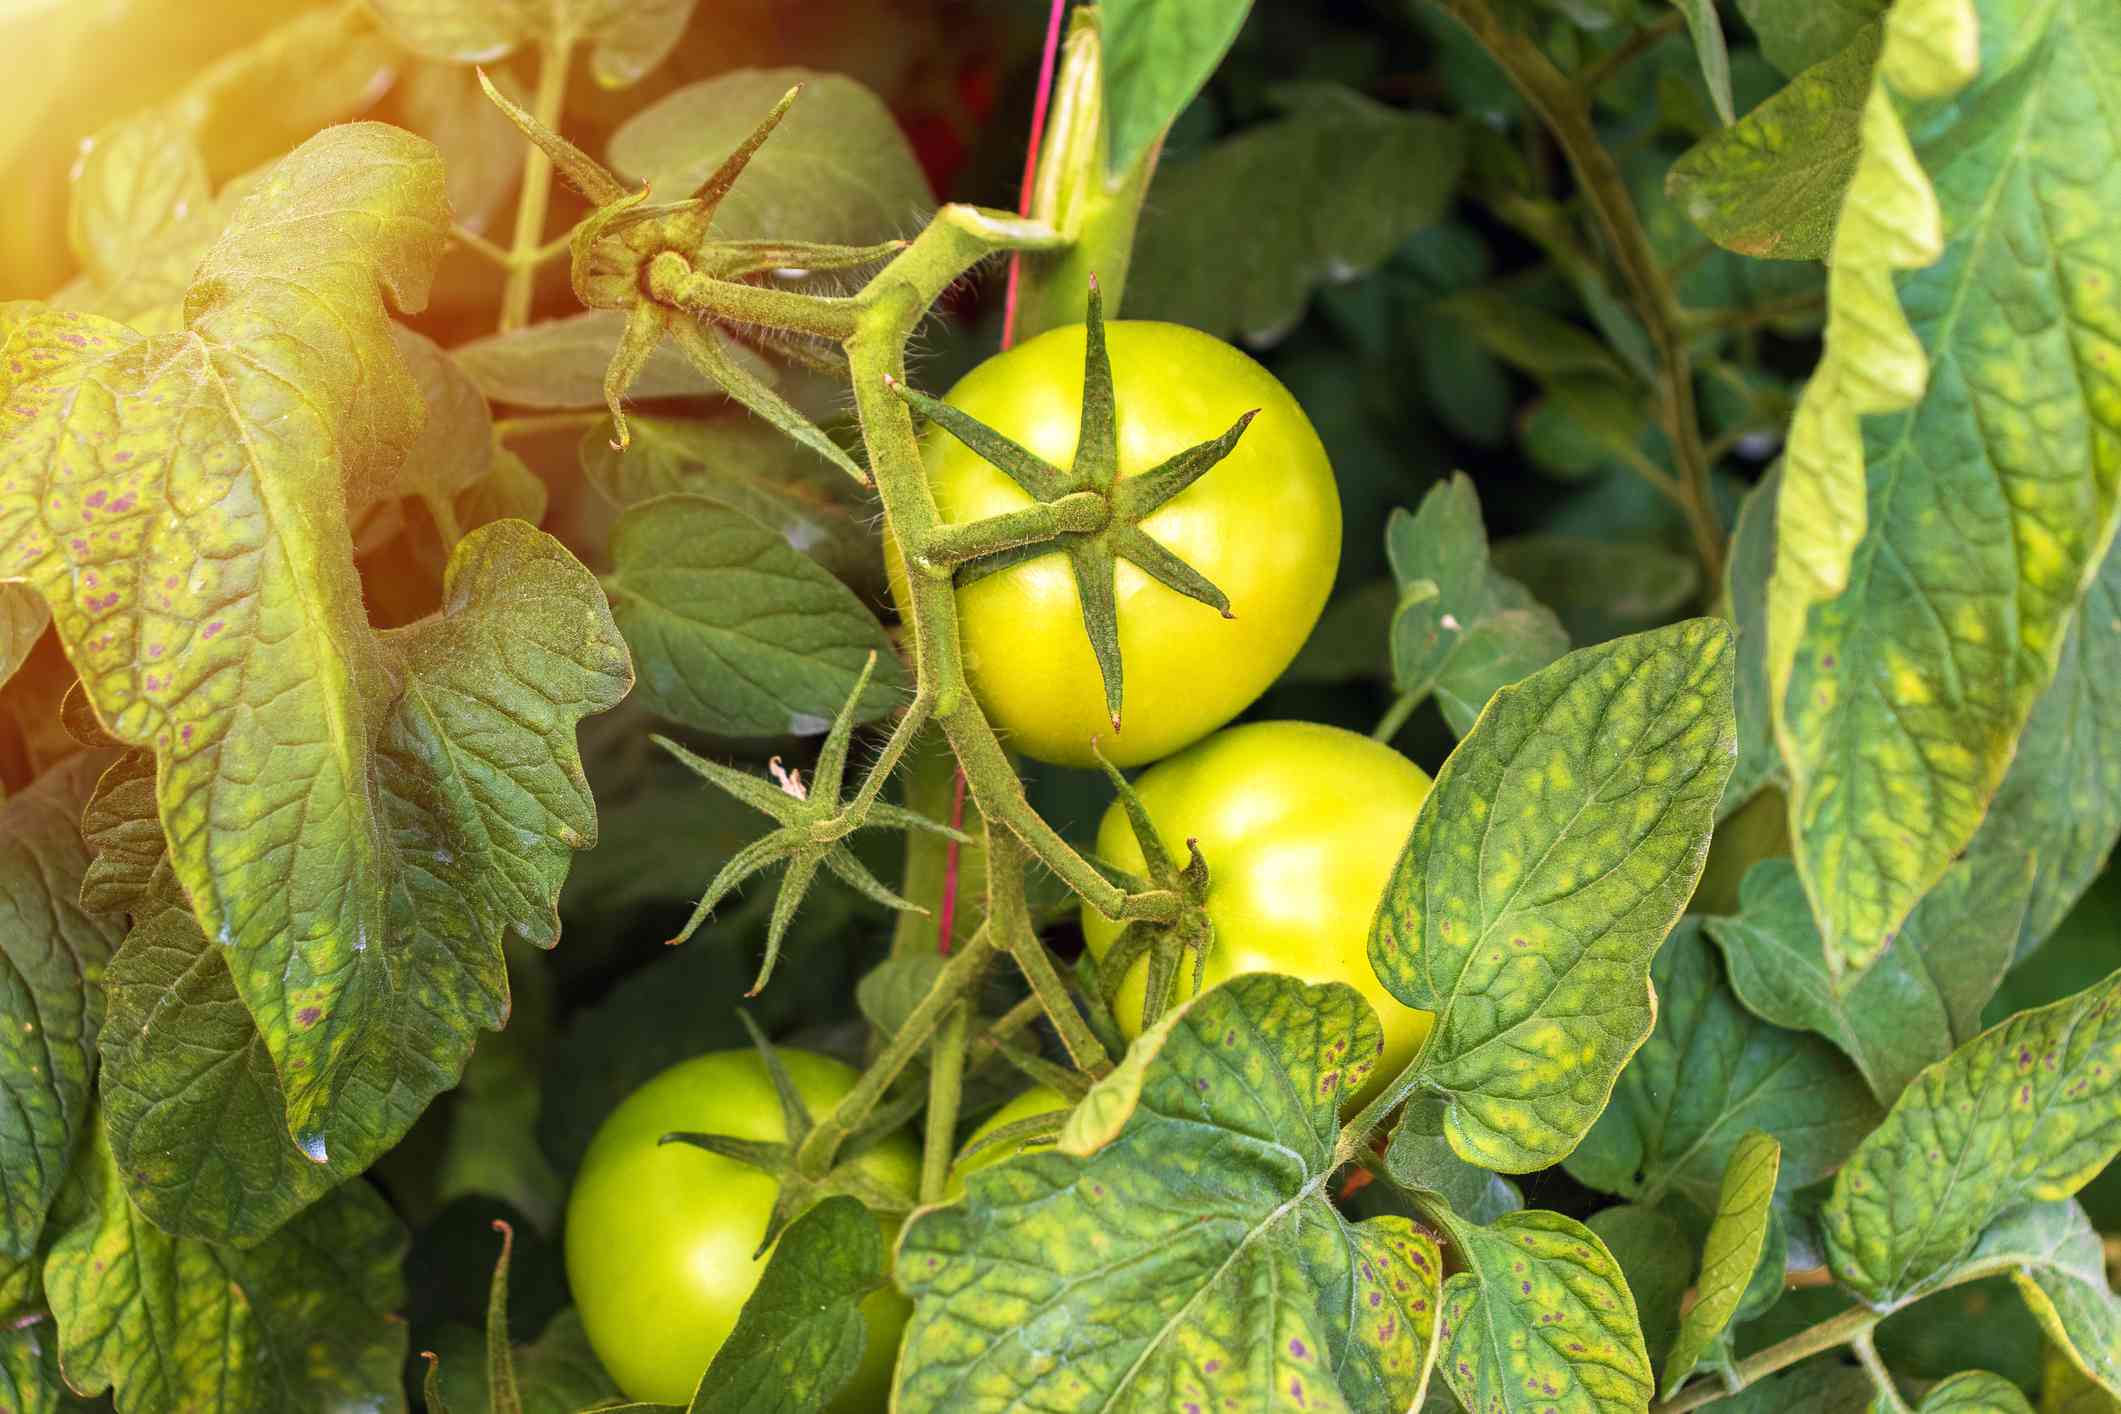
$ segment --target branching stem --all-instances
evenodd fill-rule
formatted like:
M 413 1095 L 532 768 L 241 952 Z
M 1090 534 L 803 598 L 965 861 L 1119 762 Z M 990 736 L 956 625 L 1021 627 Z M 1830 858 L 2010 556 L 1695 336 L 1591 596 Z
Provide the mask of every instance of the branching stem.
M 502 333 L 523 327 L 528 321 L 535 289 L 537 258 L 548 217 L 553 169 L 552 159 L 534 142 L 527 145 L 499 322 Z M 533 114 L 548 130 L 559 131 L 573 49 L 572 37 L 560 35 L 541 46 Z

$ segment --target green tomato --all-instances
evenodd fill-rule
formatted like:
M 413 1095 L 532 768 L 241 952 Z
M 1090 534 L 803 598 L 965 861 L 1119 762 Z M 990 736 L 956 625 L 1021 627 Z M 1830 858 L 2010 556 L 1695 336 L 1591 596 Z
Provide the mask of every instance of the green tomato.
M 631 1094 L 606 1118 L 586 1154 L 567 1203 L 565 1253 L 570 1288 L 592 1347 L 623 1392 L 634 1401 L 685 1406 L 760 1278 L 767 1258 L 752 1259 L 776 1197 L 776 1180 L 762 1171 L 687 1144 L 658 1144 L 672 1131 L 709 1132 L 774 1143 L 788 1139 L 779 1101 L 758 1053 L 745 1049 L 706 1054 L 670 1067 Z M 888 1285 L 864 1301 L 869 1333 L 861 1366 L 837 1402 L 849 1411 L 882 1407 L 909 1305 Z M 778 1052 L 812 1114 L 828 1112 L 852 1087 L 857 1073 L 836 1060 L 785 1047 Z M 868 1176 L 911 1199 L 918 1186 L 919 1156 L 911 1140 L 899 1134 L 871 1148 L 858 1162 Z M 885 1225 L 886 1242 L 895 1241 L 896 1223 Z
M 1090 765 L 1092 739 L 1118 765 L 1145 764 L 1196 741 L 1246 708 L 1288 666 L 1319 617 L 1335 576 L 1342 536 L 1339 495 L 1324 448 L 1297 401 L 1274 376 L 1237 349 L 1196 330 L 1159 322 L 1117 321 L 1105 326 L 1118 416 L 1120 476 L 1150 471 L 1176 453 L 1223 434 L 1248 409 L 1259 413 L 1227 458 L 1142 522 L 1142 530 L 1221 589 L 1233 607 L 1231 620 L 1121 561 L 1114 586 L 1124 683 L 1122 728 L 1115 736 L 1068 558 L 1050 553 L 960 587 L 957 596 L 966 669 L 975 695 L 1012 748 L 1049 763 Z M 1085 331 L 1080 325 L 1047 332 L 981 364 L 952 389 L 946 401 L 1059 467 L 1073 463 L 1081 416 Z M 1006 475 L 933 426 L 922 441 L 930 484 L 945 522 L 971 521 L 1021 508 L 1032 499 Z M 909 601 L 903 558 L 887 539 L 887 570 L 901 612 Z
M 1205 908 L 1214 930 L 1203 985 L 1251 972 L 1279 972 L 1315 984 L 1336 981 L 1355 987 L 1378 1013 L 1385 1044 L 1364 1099 L 1411 1061 L 1433 1024 L 1432 1014 L 1407 1007 L 1385 990 L 1371 966 L 1367 947 L 1375 912 L 1432 781 L 1420 767 L 1389 747 L 1340 728 L 1302 722 L 1262 722 L 1229 729 L 1145 772 L 1134 785 L 1167 850 L 1183 861 L 1188 838 L 1197 840 L 1210 872 Z M 1118 802 L 1104 815 L 1096 842 L 1099 857 L 1122 869 L 1143 873 L 1145 857 Z M 1116 1005 L 1117 1021 L 1129 1040 L 1139 1034 L 1147 971 L 1144 957 L 1127 974 Z M 1081 920 L 1089 950 L 1101 959 L 1119 937 L 1120 927 L 1085 905 Z M 1180 997 L 1189 995 L 1190 965 L 1181 975 Z
M 1037 1085 L 1013 1098 L 988 1117 L 968 1138 L 964 1147 L 968 1149 L 989 1135 L 1009 1125 L 1055 1112 L 1065 1112 L 1072 1108 L 1072 1102 L 1048 1085 Z M 1051 1146 L 1021 1141 L 993 1144 L 957 1161 L 947 1178 L 945 1200 L 954 1200 L 964 1193 L 966 1181 L 973 1175 L 1027 1151 L 1036 1152 L 1050 1150 Z

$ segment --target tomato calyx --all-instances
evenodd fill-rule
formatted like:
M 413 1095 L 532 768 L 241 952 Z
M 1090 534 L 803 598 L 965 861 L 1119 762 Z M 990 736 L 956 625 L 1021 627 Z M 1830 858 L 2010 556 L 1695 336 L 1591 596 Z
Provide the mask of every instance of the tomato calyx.
M 1247 410 L 1224 434 L 1184 450 L 1141 475 L 1120 478 L 1116 404 L 1099 288 L 1093 276 L 1087 302 L 1084 390 L 1077 449 L 1071 466 L 1065 471 L 957 408 L 887 378 L 891 391 L 1007 476 L 1035 500 L 1035 506 L 966 524 L 938 526 L 908 557 L 926 573 L 953 576 L 960 586 L 1050 553 L 1064 553 L 1070 561 L 1090 644 L 1100 672 L 1113 731 L 1122 729 L 1123 674 L 1117 625 L 1116 566 L 1123 559 L 1169 588 L 1233 618 L 1229 600 L 1221 589 L 1142 529 L 1142 522 L 1209 472 L 1232 452 L 1259 409 Z
M 839 1147 L 845 1156 L 820 1176 L 805 1175 L 795 1163 L 796 1155 L 816 1123 L 779 1054 L 747 1011 L 738 1011 L 767 1072 L 781 1108 L 787 1139 L 779 1142 L 746 1139 L 719 1133 L 674 1131 L 661 1135 L 658 1145 L 686 1144 L 756 1168 L 775 1178 L 778 1194 L 753 1259 L 763 1255 L 789 1223 L 825 1198 L 838 1195 L 854 1196 L 874 1213 L 900 1217 L 911 1210 L 905 1197 L 866 1172 L 858 1162 L 863 1151 L 901 1125 L 908 1116 L 900 1109 L 885 1105 Z
M 734 355 L 730 344 L 740 339 L 828 372 L 844 375 L 847 367 L 837 345 L 854 332 L 857 301 L 812 295 L 773 284 L 780 271 L 825 272 L 878 264 L 906 247 L 904 240 L 860 247 L 777 240 L 709 240 L 709 231 L 719 205 L 802 91 L 792 87 L 727 158 L 683 201 L 650 205 L 648 185 L 632 191 L 617 176 L 500 93 L 480 72 L 486 94 L 594 207 L 570 236 L 572 285 L 584 307 L 627 311 L 626 329 L 606 371 L 603 391 L 613 419 L 615 448 L 631 444 L 623 397 L 664 337 L 671 337 L 703 376 L 755 413 L 868 486 L 870 477 L 838 445 Z
M 697 775 L 775 820 L 779 826 L 735 853 L 715 876 L 685 926 L 669 942 L 673 945 L 687 941 L 724 897 L 749 876 L 778 863 L 786 866 L 770 919 L 765 956 L 748 996 L 756 996 L 770 980 L 790 921 L 822 866 L 869 899 L 901 911 L 924 913 L 928 911 L 897 894 L 875 877 L 844 842 L 855 830 L 872 827 L 927 830 L 966 845 L 973 841 L 963 832 L 908 809 L 873 799 L 857 811 L 843 808 L 841 798 L 853 725 L 877 657 L 872 651 L 826 737 L 808 780 L 781 767 L 777 756 L 770 765 L 770 780 L 702 757 L 658 733 L 650 738 Z
M 1141 849 L 1150 886 L 1173 893 L 1180 901 L 1176 917 L 1163 924 L 1142 920 L 1129 921 L 1097 965 L 1097 984 L 1107 1006 L 1114 1007 L 1129 970 L 1145 955 L 1149 958 L 1141 1029 L 1151 1028 L 1173 1001 L 1181 962 L 1190 953 L 1193 960 L 1192 993 L 1197 995 L 1204 982 L 1207 957 L 1214 940 L 1214 928 L 1204 908 L 1210 880 L 1207 864 L 1195 839 L 1186 840 L 1188 859 L 1182 867 L 1173 859 L 1135 789 L 1092 743 L 1093 754 L 1113 784 Z

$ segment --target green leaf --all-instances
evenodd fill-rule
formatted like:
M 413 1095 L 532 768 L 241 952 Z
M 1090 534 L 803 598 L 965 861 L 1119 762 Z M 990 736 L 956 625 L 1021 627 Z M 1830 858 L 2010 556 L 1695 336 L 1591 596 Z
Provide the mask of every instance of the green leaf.
M 1404 1217 L 1348 1224 L 1330 1204 L 1341 1105 L 1364 1086 L 1383 1040 L 1373 1013 L 1351 988 L 1252 973 L 1213 989 L 1172 1012 L 1134 1043 L 1126 1063 L 1075 1111 L 1058 1152 L 1030 1152 L 971 1176 L 964 1200 L 915 1214 L 900 1240 L 896 1280 L 917 1302 L 902 1349 L 894 1408 L 906 1414 L 961 1408 L 968 1389 L 984 1404 L 1097 1407 L 1303 1407 L 1319 1411 L 1409 1407 L 1420 1399 L 1433 1357 L 1441 1258 L 1433 1238 Z
M 495 451 L 493 422 L 483 392 L 449 354 L 422 335 L 398 325 L 391 330 L 400 353 L 418 388 L 424 412 L 418 436 L 395 471 L 390 488 L 394 494 L 451 499 L 490 471 Z
M 1490 1170 L 1465 1162 L 1452 1148 L 1444 1132 L 1445 1104 L 1434 1099 L 1416 1099 L 1407 1105 L 1394 1129 L 1385 1156 L 1385 1170 L 1392 1183 L 1405 1190 L 1438 1194 L 1455 1212 L 1471 1217 L 1492 1209 L 1499 1196 L 1498 1187 L 1506 1183 Z
M 1649 1368 L 1653 1371 L 1666 1360 L 1679 1326 L 1681 1306 L 1692 1272 L 1690 1257 L 1692 1246 L 1684 1229 L 1673 1217 L 1658 1209 L 1634 1203 L 1602 1209 L 1589 1217 L 1586 1224 L 1605 1244 L 1620 1268 L 1634 1306 Z
M 1684 613 L 1701 591 L 1701 573 L 1695 558 L 1650 541 L 1545 533 L 1513 537 L 1493 543 L 1495 567 L 1520 582 L 1541 602 L 1556 605 L 1564 628 L 1576 642 L 1591 644 L 1661 625 Z
M 1399 112 L 1337 85 L 1309 84 L 1274 90 L 1284 114 L 1247 129 L 1193 158 L 1161 168 L 1146 199 L 1156 218 L 1144 227 L 1127 288 L 1130 315 L 1178 322 L 1261 345 L 1276 341 L 1301 319 L 1314 288 L 1355 278 L 1380 264 L 1412 233 L 1442 220 L 1465 165 L 1465 146 L 1458 127 L 1433 115 Z
M 2121 12 L 2107 5 L 2055 4 L 2024 16 L 2000 0 L 1926 0 L 1894 8 L 1863 124 L 1863 150 L 1834 239 L 1825 358 L 1802 396 L 1792 426 L 1778 509 L 1781 551 L 1770 587 L 1770 669 L 1799 867 L 1836 969 L 1867 966 L 1978 828 L 2035 703 L 2053 676 L 2071 618 L 2116 529 L 2117 472 L 2105 448 L 2121 424 L 2101 363 L 2114 357 L 2102 291 L 2121 273 L 2121 162 L 2087 156 L 2117 142 L 2105 109 L 2107 76 L 2121 68 Z
M 138 999 L 138 1023 L 105 1037 L 112 1135 L 138 1203 L 169 1228 L 221 1240 L 253 1242 L 332 1180 L 356 1174 L 403 1135 L 431 1098 L 456 1083 L 480 1029 L 497 1029 L 508 1012 L 502 936 L 548 945 L 558 932 L 554 900 L 573 849 L 594 843 L 595 817 L 573 741 L 577 716 L 614 705 L 627 684 L 624 652 L 588 574 L 557 542 L 518 521 L 503 521 L 467 536 L 451 561 L 441 615 L 379 639 L 401 677 L 399 695 L 380 716 L 373 759 L 363 764 L 385 819 L 393 872 L 373 946 L 348 949 L 354 971 L 331 1009 L 295 996 L 296 1012 L 247 1027 L 230 994 L 242 994 L 244 954 L 186 925 L 171 882 L 151 927 L 137 928 L 112 966 L 112 990 Z M 286 1145 L 269 1142 L 263 1120 L 284 1104 L 283 1132 L 316 1136 L 303 1150 L 323 1174 L 290 1181 Z M 279 1058 L 284 1046 L 303 1061 L 321 1032 L 341 1069 L 329 1088 Z M 319 1107 L 305 1125 L 302 1105 Z
M 1724 953 L 1734 990 L 1752 1012 L 1778 1025 L 1817 1032 L 1849 1055 L 1881 1103 L 1890 1105 L 1925 1066 L 1942 1059 L 1979 1032 L 1982 1010 L 2000 982 L 2016 945 L 2032 879 L 2029 860 L 2001 858 L 1988 865 L 1972 858 L 1955 866 L 1917 906 L 1891 947 L 1874 965 L 1838 989 L 1793 862 L 1781 857 L 1756 863 L 1741 883 L 1739 917 L 1706 919 L 1703 927 Z
M 368 0 L 368 5 L 393 39 L 410 51 L 425 58 L 468 64 L 492 62 L 506 56 L 525 38 L 534 9 L 505 0 Z
M 1557 1213 L 1528 1211 L 1510 1214 L 1483 1228 L 1448 1219 L 1444 1226 L 1466 1268 L 1445 1284 L 1438 1368 L 1462 1405 L 1499 1414 L 1540 1414 L 1557 1407 L 1588 1414 L 1642 1414 L 1655 1387 L 1630 1293 L 1612 1254 L 1594 1231 Z
M 722 735 L 762 737 L 821 734 L 850 693 L 871 652 L 879 659 L 858 720 L 873 720 L 902 704 L 908 682 L 890 641 L 875 616 L 852 591 L 777 534 L 741 514 L 697 495 L 672 495 L 639 503 L 621 515 L 610 538 L 614 572 L 607 580 L 614 617 L 638 659 L 642 705 L 673 720 Z
M 2121 1080 L 2121 1024 L 2114 1016 L 2121 972 L 2080 994 L 2009 1019 L 1920 1074 L 1841 1171 L 1821 1218 L 1831 1267 L 1839 1279 L 1876 1305 L 1896 1301 L 1957 1262 L 1997 1214 L 2028 1199 L 2053 1200 L 2073 1195 L 2121 1149 L 2121 1106 L 2114 1097 Z
M 1109 175 L 1129 172 L 1163 137 L 1170 125 L 1203 88 L 1241 31 L 1252 0 L 1107 0 L 1100 6 Z
M 1650 974 L 1659 1002 L 1655 1031 L 1621 1076 L 1609 1106 L 1564 1166 L 1579 1182 L 1605 1191 L 1652 1200 L 1674 1190 L 1708 1212 L 1717 1210 L 1723 1176 L 1740 1142 L 1749 1131 L 1762 1131 L 1781 1142 L 1780 1184 L 1794 1190 L 1831 1174 L 1879 1120 L 1882 1112 L 1851 1065 L 1820 1038 L 1767 1025 L 1745 1010 L 1723 984 L 1713 950 L 1702 936 L 1698 919 L 1689 917 L 1673 932 Z
M 166 233 L 213 200 L 205 159 L 191 131 L 166 114 L 152 109 L 113 126 L 85 145 L 76 165 L 70 211 L 70 241 L 87 277 L 106 287 L 123 285 L 141 259 Z
M 1971 858 L 2030 856 L 2038 868 L 2016 953 L 2021 959 L 2052 933 L 2107 864 L 2121 826 L 2121 755 L 2111 745 L 2121 739 L 2121 542 L 2109 551 L 2068 631 L 2055 677 L 2032 711 L 2008 770 L 1968 851 Z
M 1518 583 L 1490 567 L 1488 543 L 1477 496 L 1469 478 L 1460 472 L 1428 491 L 1415 513 L 1395 509 L 1386 526 L 1386 549 L 1401 596 L 1389 628 L 1394 684 L 1403 695 L 1435 694 L 1452 729 L 1463 737 L 1495 691 L 1548 665 L 1567 651 L 1568 641 L 1557 620 Z
M 1829 254 L 1844 198 L 1857 167 L 1862 117 L 1883 42 L 1883 28 L 1873 25 L 1862 28 L 1844 48 L 1810 68 L 1736 124 L 1703 138 L 1671 166 L 1665 189 L 1692 223 L 1721 246 L 1744 255 L 1776 260 L 1823 260 Z
M 1966 1371 L 1948 1377 L 1930 1389 L 1916 1408 L 1918 1414 L 2034 1414 L 2022 1390 L 2001 1376 L 1985 1371 Z
M 96 782 L 92 794 L 80 814 L 80 831 L 91 855 L 78 892 L 82 906 L 91 913 L 108 915 L 122 923 L 124 916 L 137 910 L 167 852 L 155 800 L 155 763 L 151 752 L 129 751 L 119 756 Z
M 609 164 L 623 178 L 649 182 L 657 191 L 687 192 L 712 175 L 789 89 L 801 84 L 803 93 L 716 208 L 712 235 L 723 240 L 767 238 L 863 247 L 907 234 L 934 203 L 926 179 L 894 117 L 877 96 L 852 78 L 797 68 L 741 69 L 677 89 L 628 119 L 611 138 Z
M 486 474 L 455 497 L 455 511 L 461 528 L 468 532 L 505 519 L 518 519 L 537 526 L 545 517 L 551 495 L 546 484 L 516 453 L 496 447 Z
M 1503 1172 L 1525 1172 L 1557 1162 L 1572 1150 L 1605 1106 L 1617 1076 L 1652 1028 L 1649 966 L 1699 877 L 1733 751 L 1730 632 L 1720 621 L 1700 619 L 1571 654 L 1496 696 L 1439 772 L 1389 884 L 1371 936 L 1370 959 L 1386 988 L 1407 1005 L 1437 1014 L 1422 1060 L 1425 1087 L 1450 1098 L 1445 1130 L 1461 1157 Z
M 78 823 L 102 762 L 92 754 L 70 758 L 0 806 L 0 1100 L 0 1262 L 28 1259 L 36 1252 L 47 1214 L 89 1120 L 97 1033 L 104 1020 L 102 970 L 119 941 L 119 921 L 84 911 L 78 895 L 90 859 Z
M 535 409 L 599 408 L 605 404 L 603 381 L 626 326 L 626 313 L 613 310 L 592 310 L 473 340 L 450 351 L 457 365 L 494 402 Z M 633 399 L 693 397 L 717 391 L 672 342 L 666 340 L 657 346 L 628 389 Z M 731 356 L 770 384 L 777 377 L 773 370 L 754 355 L 709 330 Z
M 1735 121 L 1729 57 L 1724 34 L 1714 0 L 1671 0 L 1683 15 L 1693 43 L 1701 73 L 1719 117 L 1727 127 Z
M 1786 74 L 1795 74 L 1841 51 L 1859 32 L 1882 15 L 1890 0 L 1736 0 L 1737 6 L 1770 62 Z
M 512 0 L 369 0 L 369 6 L 394 40 L 421 57 L 465 64 L 492 62 L 530 41 L 551 48 L 590 44 L 593 75 L 608 89 L 633 85 L 663 62 L 680 38 L 697 0 L 555 0 L 542 4 L 519 4 Z
M 4 685 L 23 664 L 50 621 L 49 612 L 42 598 L 29 588 L 10 583 L 0 583 L 0 687 Z
M 876 1220 L 856 1198 L 842 1196 L 827 1198 L 789 1226 L 781 1236 L 756 1287 L 695 1392 L 690 1408 L 700 1414 L 804 1414 L 825 1406 L 859 1367 L 868 1335 L 862 1300 L 888 1282 L 888 1255 Z
M 1767 786 L 1781 782 L 1782 763 L 1773 736 L 1766 665 L 1767 587 L 1775 555 L 1775 498 L 1779 488 L 1779 462 L 1743 500 L 1728 549 L 1725 574 L 1725 593 L 1738 644 L 1734 699 L 1738 738 L 1738 755 L 1721 809 L 1726 818 Z
M 854 508 L 844 499 L 845 473 L 760 419 L 740 416 L 698 420 L 630 418 L 631 442 L 623 451 L 613 446 L 608 423 L 592 428 L 581 441 L 580 462 L 589 482 L 622 510 L 663 495 L 688 494 L 716 501 L 779 533 L 791 548 L 807 554 L 843 580 L 857 583 L 876 578 L 878 539 L 866 523 L 870 507 Z
M 2072 1200 L 2030 1203 L 2005 1213 L 1992 1223 L 1952 1276 L 2007 1270 L 2051 1343 L 2090 1378 L 2114 1395 L 2121 1395 L 2121 1301 L 2109 1287 L 2102 1239 L 2080 1205 Z
M 1807 1414 L 1868 1414 L 1874 1389 L 1868 1376 L 1859 1368 L 1830 1355 L 1814 1358 L 1776 1376 L 1749 1385 L 1738 1394 L 1717 1400 L 1717 1414 L 1788 1414 L 1799 1410 Z
M 393 1315 L 403 1298 L 399 1266 L 407 1239 L 394 1214 L 364 1182 L 348 1184 L 254 1249 L 243 1251 L 167 1235 L 145 1220 L 129 1203 L 109 1150 L 99 1137 L 84 1153 L 58 1209 L 44 1279 L 59 1326 L 60 1361 L 70 1384 L 91 1394 L 114 1389 L 120 1414 L 211 1408 L 232 1414 L 300 1409 L 397 1406 L 407 1341 L 405 1324 Z
M 1664 1365 L 1663 1390 L 1670 1397 L 1738 1314 L 1768 1247 L 1773 1202 L 1780 1166 L 1780 1145 L 1772 1136 L 1756 1131 L 1745 1134 L 1731 1152 L 1695 1282 L 1696 1300 L 1681 1321 L 1677 1338 Z M 1773 1276 L 1780 1282 L 1779 1263 Z
M 513 1346 L 512 1356 L 520 1394 L 520 1414 L 581 1414 L 585 1411 L 620 1407 L 623 1396 L 594 1354 L 575 1308 L 569 1307 L 555 1314 L 533 1342 Z M 492 1408 L 484 1336 L 469 1326 L 452 1322 L 434 1341 L 441 1389 L 450 1414 L 484 1414 Z

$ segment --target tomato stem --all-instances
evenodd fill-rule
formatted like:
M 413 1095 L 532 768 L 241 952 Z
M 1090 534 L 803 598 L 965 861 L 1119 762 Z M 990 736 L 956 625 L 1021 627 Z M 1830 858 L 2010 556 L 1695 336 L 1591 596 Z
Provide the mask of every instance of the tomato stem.
M 536 258 L 548 218 L 553 168 L 552 158 L 534 142 L 525 153 L 515 224 L 499 321 L 500 332 L 508 332 L 527 325 L 534 295 L 537 270 Z M 563 33 L 540 45 L 538 78 L 532 113 L 543 127 L 556 133 L 561 119 L 572 56 L 573 37 Z

